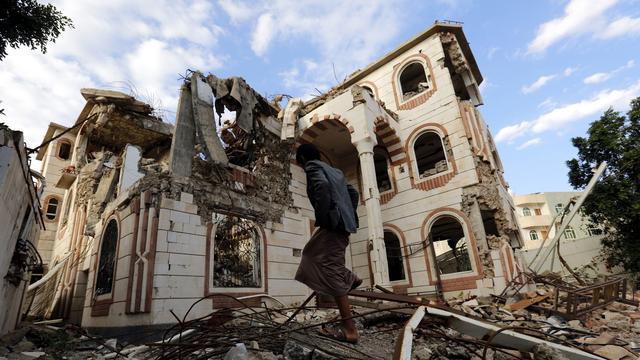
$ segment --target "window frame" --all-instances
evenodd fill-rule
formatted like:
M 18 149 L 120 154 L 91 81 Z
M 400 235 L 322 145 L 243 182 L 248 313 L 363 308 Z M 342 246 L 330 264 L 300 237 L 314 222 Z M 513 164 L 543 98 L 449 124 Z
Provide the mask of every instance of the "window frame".
M 267 275 L 266 250 L 267 252 L 266 235 L 263 228 L 253 220 L 230 214 L 217 213 L 213 215 L 214 219 L 211 226 L 210 235 L 210 241 L 207 266 L 209 275 L 206 286 L 208 294 L 221 293 L 237 294 L 244 293 L 262 293 L 267 291 L 267 283 L 268 279 Z M 215 272 L 215 241 L 218 223 L 226 217 L 237 217 L 251 222 L 259 238 L 258 242 L 260 246 L 260 263 L 261 269 L 260 273 L 261 287 L 220 287 L 214 286 Z
M 468 253 L 471 266 L 471 270 L 456 272 L 445 274 L 440 273 L 439 278 L 443 280 L 463 278 L 470 275 L 478 274 L 478 265 L 475 258 L 476 254 L 473 249 L 473 245 L 471 241 L 469 232 L 467 230 L 466 222 L 456 214 L 448 212 L 439 213 L 431 220 L 427 230 L 428 241 L 431 241 L 431 233 L 433 225 L 439 220 L 444 217 L 450 217 L 457 221 L 463 231 L 466 244 L 466 250 Z M 439 272 L 437 261 L 437 256 L 435 253 L 435 246 L 429 246 L 430 259 L 432 262 L 433 271 Z
M 536 241 L 540 240 L 540 238 L 538 234 L 537 230 L 534 229 L 529 231 L 529 240 Z
M 564 205 L 561 203 L 557 203 L 554 208 L 557 215 L 558 214 L 562 214 L 564 210 Z
M 522 207 L 522 212 L 523 216 L 532 216 L 531 209 L 528 207 L 524 207 L 523 209 Z
M 73 143 L 69 139 L 63 138 L 57 140 L 56 150 L 55 155 L 56 158 L 62 161 L 70 161 L 73 155 Z M 63 145 L 64 144 L 70 145 L 69 146 L 69 157 L 66 159 L 60 156 L 60 152 Z
M 93 298 L 97 301 L 108 300 L 113 298 L 117 280 L 117 268 L 119 253 L 119 246 L 121 231 L 121 225 L 119 219 L 115 216 L 110 216 L 107 220 L 102 230 L 94 271 L 93 287 L 92 292 Z M 107 229 L 112 221 L 114 221 L 116 225 L 116 238 L 114 252 L 113 275 L 110 293 L 96 294 L 98 275 L 97 273 L 100 268 L 100 260 L 103 249 L 104 237 Z
M 426 92 L 434 90 L 434 86 L 431 75 L 432 75 L 428 64 L 421 59 L 417 58 L 409 61 L 405 64 L 398 70 L 396 80 L 398 95 L 400 104 L 404 104 L 412 100 Z M 402 75 L 407 68 L 413 64 L 417 64 L 421 65 L 426 79 L 429 84 L 429 88 L 417 93 L 412 96 L 405 99 L 401 79 Z
M 575 231 L 572 226 L 567 226 L 564 230 L 563 232 L 563 236 L 568 240 L 572 240 L 577 238 Z M 572 237 L 567 236 L 568 232 L 572 234 Z
M 377 171 L 376 172 L 376 185 L 378 189 L 380 195 L 396 191 L 395 190 L 395 184 L 391 161 L 389 154 L 385 147 L 380 145 L 376 145 L 373 150 L 374 156 L 374 172 L 375 170 L 375 156 L 377 151 L 380 154 L 385 158 L 386 164 L 387 175 L 390 185 L 390 189 L 384 191 L 380 191 L 380 188 L 378 184 Z M 361 176 L 359 173 L 358 175 L 360 178 Z
M 397 239 L 400 246 L 400 250 L 402 257 L 402 265 L 403 269 L 404 279 L 396 280 L 391 280 L 389 276 L 389 268 L 387 252 L 385 242 L 385 257 L 387 260 L 387 279 L 390 285 L 402 285 L 410 283 L 410 277 L 408 263 L 408 257 L 406 256 L 405 245 L 402 237 L 397 230 L 392 228 L 388 226 L 383 226 L 383 233 L 388 232 L 394 235 Z
M 44 204 L 43 209 L 44 216 L 44 220 L 48 222 L 56 222 L 59 220 L 63 203 L 63 199 L 58 196 L 54 195 L 50 195 L 45 198 L 45 199 L 43 203 Z M 50 203 L 51 200 L 56 200 L 57 202 L 55 216 L 51 219 L 48 218 L 48 210 Z
M 419 183 L 429 179 L 444 175 L 450 173 L 454 171 L 453 166 L 449 158 L 444 142 L 444 136 L 440 132 L 435 129 L 431 128 L 426 128 L 416 134 L 411 141 L 410 145 L 412 161 L 411 165 L 413 170 L 416 177 L 415 182 Z M 417 155 L 415 149 L 415 145 L 418 139 L 429 132 L 433 133 L 438 136 L 440 140 L 441 148 L 444 154 L 447 166 L 447 170 L 442 172 L 436 173 L 432 175 L 424 177 L 420 177 L 421 174 L 419 170 Z

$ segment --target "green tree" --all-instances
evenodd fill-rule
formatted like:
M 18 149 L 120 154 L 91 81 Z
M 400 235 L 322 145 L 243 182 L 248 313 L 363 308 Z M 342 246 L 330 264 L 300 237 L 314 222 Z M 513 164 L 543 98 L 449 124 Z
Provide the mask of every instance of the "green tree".
M 630 108 L 626 116 L 610 108 L 599 119 L 590 124 L 586 137 L 576 137 L 571 140 L 578 151 L 578 158 L 567 161 L 569 181 L 575 189 L 583 189 L 593 175 L 592 168 L 605 161 L 609 164 L 602 178 L 595 186 L 583 206 L 583 211 L 593 223 L 602 226 L 604 231 L 603 250 L 608 267 L 622 265 L 627 271 L 640 272 L 640 97 L 631 101 Z
M 34 50 L 38 48 L 45 54 L 47 42 L 55 42 L 55 39 L 68 27 L 73 27 L 71 19 L 65 16 L 51 4 L 42 5 L 33 0 L 2 0 L 2 4 L 0 7 L 0 62 L 7 56 L 7 47 L 17 48 L 20 46 L 28 46 Z

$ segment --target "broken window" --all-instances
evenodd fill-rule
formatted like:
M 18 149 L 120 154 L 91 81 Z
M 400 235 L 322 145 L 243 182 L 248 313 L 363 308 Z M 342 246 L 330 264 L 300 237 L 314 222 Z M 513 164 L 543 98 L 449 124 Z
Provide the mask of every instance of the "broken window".
M 111 293 L 114 280 L 114 274 L 116 258 L 116 250 L 118 239 L 118 225 L 116 219 L 111 219 L 108 223 L 104 231 L 101 244 L 98 267 L 96 272 L 97 276 L 95 291 L 95 295 L 99 295 Z
M 402 251 L 400 242 L 396 234 L 391 231 L 384 231 L 384 240 L 385 244 L 387 261 L 388 269 L 389 281 L 394 281 L 405 280 L 404 264 L 403 259 Z
M 481 216 L 485 233 L 488 236 L 492 235 L 498 237 L 500 236 L 495 218 L 496 210 L 487 210 L 481 209 Z
M 534 210 L 534 214 L 537 216 L 543 215 L 541 214 L 541 210 L 540 208 L 535 208 Z
M 225 216 L 217 221 L 214 242 L 214 252 L 213 256 L 214 266 L 213 283 L 214 287 L 235 288 L 262 287 L 261 252 L 261 239 L 257 227 L 250 220 L 229 216 Z
M 531 216 L 531 210 L 529 208 L 525 207 L 522 211 L 523 211 L 523 216 Z
M 443 144 L 440 136 L 436 133 L 428 130 L 417 138 L 414 144 L 414 151 L 420 179 L 421 178 L 429 177 L 438 173 L 447 171 L 448 167 Z
M 556 213 L 561 214 L 564 212 L 564 207 L 562 203 L 559 203 L 555 205 L 555 209 Z
M 374 147 L 374 163 L 376 175 L 377 185 L 380 193 L 392 190 L 391 180 L 389 175 L 388 156 L 385 149 L 380 147 Z
M 470 255 L 465 234 L 461 224 L 457 219 L 452 216 L 445 215 L 436 220 L 431 227 L 430 234 L 433 244 L 433 249 L 435 253 L 436 264 L 441 275 L 468 271 L 472 270 Z
M 593 236 L 602 235 L 603 231 L 600 229 L 592 225 L 590 225 L 589 227 L 588 225 L 587 231 L 589 235 L 589 236 Z
M 574 230 L 571 226 L 567 226 L 567 227 L 564 231 L 564 235 L 566 239 L 576 239 L 576 235 Z
M 529 231 L 529 234 L 530 240 L 539 240 L 539 238 L 538 234 L 536 230 L 533 230 Z
M 59 202 L 58 198 L 52 197 L 48 199 L 46 209 L 46 215 L 45 215 L 48 220 L 55 220 L 57 216 L 58 212 Z
M 408 99 L 430 88 L 430 77 L 426 73 L 423 64 L 419 62 L 414 62 L 405 67 L 405 68 L 400 75 L 400 84 L 403 101 Z
M 64 160 L 68 160 L 70 159 L 71 151 L 71 143 L 68 141 L 64 140 L 60 140 L 58 148 L 58 152 L 57 156 L 61 159 Z

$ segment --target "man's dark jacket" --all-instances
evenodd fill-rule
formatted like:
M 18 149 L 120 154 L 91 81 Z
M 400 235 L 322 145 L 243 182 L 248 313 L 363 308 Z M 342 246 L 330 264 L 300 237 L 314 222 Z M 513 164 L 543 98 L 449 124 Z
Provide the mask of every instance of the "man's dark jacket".
M 356 211 L 359 199 L 359 194 L 346 180 L 342 172 L 338 169 L 334 168 L 319 160 L 312 160 L 305 163 L 305 169 L 307 180 L 307 194 L 315 211 L 315 226 L 330 230 L 339 231 L 345 231 L 351 233 L 355 233 L 359 225 Z

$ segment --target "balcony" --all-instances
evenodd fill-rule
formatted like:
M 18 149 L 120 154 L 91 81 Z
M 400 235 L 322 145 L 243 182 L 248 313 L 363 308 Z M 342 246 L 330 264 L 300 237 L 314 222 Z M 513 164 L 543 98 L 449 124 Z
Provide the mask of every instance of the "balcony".
M 518 216 L 518 222 L 522 229 L 526 229 L 542 227 L 549 227 L 553 219 L 552 215 L 533 215 L 531 216 Z

